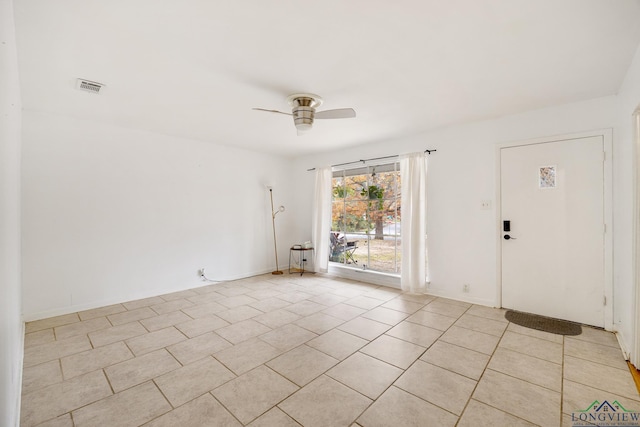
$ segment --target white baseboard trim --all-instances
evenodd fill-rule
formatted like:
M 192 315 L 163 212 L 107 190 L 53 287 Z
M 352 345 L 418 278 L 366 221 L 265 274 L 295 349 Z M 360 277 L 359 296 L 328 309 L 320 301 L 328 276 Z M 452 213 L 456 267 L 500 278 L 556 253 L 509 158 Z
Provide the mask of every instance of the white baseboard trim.
M 18 369 L 15 387 L 16 405 L 14 410 L 15 418 L 14 423 L 14 427 L 20 427 L 21 415 L 21 409 L 22 387 L 23 380 L 24 360 L 24 351 L 25 329 L 25 323 L 24 320 L 21 324 L 20 344 L 17 371 Z
M 621 350 L 625 359 L 625 360 L 629 361 L 630 359 L 630 354 L 629 347 L 623 333 L 619 331 L 615 330 L 615 324 L 613 330 Z
M 329 274 L 337 277 L 365 282 L 368 283 L 385 286 L 397 289 L 401 289 L 399 276 L 359 269 L 329 264 Z M 440 289 L 427 288 L 427 294 L 438 297 L 491 307 L 496 307 L 494 299 L 479 298 L 460 293 L 450 292 L 446 290 Z
M 42 319 L 64 315 L 68 314 L 127 302 L 177 292 L 204 287 L 218 283 L 229 282 L 272 272 L 272 268 L 268 268 L 262 270 L 229 276 L 225 278 L 213 277 L 210 278 L 217 280 L 212 282 L 206 281 L 199 281 L 191 284 L 187 287 L 168 289 L 148 290 L 144 292 L 134 293 L 125 297 L 107 299 L 88 303 L 80 304 L 32 313 L 25 314 L 23 318 L 25 322 L 29 322 Z M 279 270 L 284 271 L 288 271 L 281 266 Z M 213 276 L 212 272 L 206 274 Z
M 494 299 L 479 298 L 465 295 L 464 293 L 449 292 L 445 290 L 428 288 L 427 290 L 427 294 L 430 295 L 453 300 L 465 302 L 494 308 L 496 307 Z
M 340 266 L 330 264 L 328 268 L 328 274 L 341 278 L 359 281 L 377 285 L 385 286 L 397 289 L 400 289 L 400 277 L 396 275 L 387 274 L 373 271 Z

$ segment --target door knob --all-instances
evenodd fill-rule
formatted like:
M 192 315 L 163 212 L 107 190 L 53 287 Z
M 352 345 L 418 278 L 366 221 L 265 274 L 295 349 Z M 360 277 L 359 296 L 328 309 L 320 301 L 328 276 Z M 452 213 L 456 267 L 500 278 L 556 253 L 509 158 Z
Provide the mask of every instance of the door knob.
M 505 240 L 516 239 L 515 237 L 511 237 L 509 234 L 505 234 L 503 237 Z

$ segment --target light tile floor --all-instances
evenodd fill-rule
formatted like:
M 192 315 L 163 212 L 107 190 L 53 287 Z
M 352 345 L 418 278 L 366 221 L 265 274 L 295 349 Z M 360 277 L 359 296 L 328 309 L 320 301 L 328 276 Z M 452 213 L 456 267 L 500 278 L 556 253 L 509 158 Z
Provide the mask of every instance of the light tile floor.
M 640 411 L 640 398 L 613 333 L 585 327 L 581 336 L 565 337 L 523 328 L 504 320 L 504 311 L 430 296 L 405 294 L 393 289 L 319 275 L 264 275 L 27 323 L 26 328 L 21 425 L 26 426 L 256 426 L 572 426 L 571 413 L 588 407 L 595 400 L 619 401 L 628 409 Z

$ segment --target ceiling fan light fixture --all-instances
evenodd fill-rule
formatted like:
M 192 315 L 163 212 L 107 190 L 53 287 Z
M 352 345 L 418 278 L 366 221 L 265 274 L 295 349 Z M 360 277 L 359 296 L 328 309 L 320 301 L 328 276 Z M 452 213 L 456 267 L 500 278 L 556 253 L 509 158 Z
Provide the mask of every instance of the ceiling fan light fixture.
M 293 107 L 292 113 L 295 126 L 297 130 L 301 132 L 305 132 L 311 130 L 314 120 L 315 108 L 311 106 L 304 106 L 298 105 Z
M 310 131 L 312 128 L 312 124 L 308 123 L 296 123 L 295 126 L 298 131 L 299 132 L 304 133 Z
M 356 116 L 355 111 L 351 108 L 334 109 L 321 111 L 316 114 L 316 108 L 322 105 L 323 99 L 317 95 L 306 93 L 296 93 L 287 97 L 287 101 L 292 108 L 292 113 L 288 113 L 277 110 L 260 108 L 252 108 L 255 110 L 281 114 L 286 115 L 293 116 L 294 124 L 299 134 L 311 131 L 315 118 L 322 119 L 329 119 L 352 118 Z

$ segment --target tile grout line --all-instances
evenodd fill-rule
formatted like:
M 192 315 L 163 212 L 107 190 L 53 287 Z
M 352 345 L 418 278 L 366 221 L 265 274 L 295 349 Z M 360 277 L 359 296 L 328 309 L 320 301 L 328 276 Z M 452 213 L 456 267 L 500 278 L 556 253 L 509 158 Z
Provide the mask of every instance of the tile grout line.
M 357 353 L 360 353 L 367 356 L 386 364 L 393 366 L 402 370 L 402 374 L 399 375 L 398 378 L 404 374 L 408 368 L 406 369 L 401 368 L 387 362 L 379 359 L 373 356 L 368 355 L 364 353 L 361 353 L 360 350 L 373 341 L 383 335 L 385 335 L 386 331 L 381 334 L 374 338 L 375 339 L 369 340 L 365 339 L 368 343 L 364 345 L 352 353 L 347 356 L 343 359 L 338 361 L 338 363 L 327 369 L 322 373 L 310 381 L 305 386 L 324 375 L 331 379 L 332 380 L 346 387 L 364 397 L 372 401 L 371 402 L 365 409 L 364 407 L 363 411 L 354 419 L 353 423 L 355 423 L 358 418 L 375 403 L 380 396 L 390 388 L 397 379 L 388 386 L 377 398 L 373 399 L 370 398 L 359 391 L 346 384 L 345 384 L 339 380 L 328 375 L 327 372 L 329 371 L 336 366 L 337 366 L 343 362 Z M 380 306 L 381 305 L 379 305 L 375 307 L 366 311 L 360 315 L 353 318 L 349 320 L 345 321 L 341 324 L 340 324 L 326 332 L 328 332 L 332 330 L 339 330 L 338 328 L 345 323 L 349 322 L 355 319 L 360 317 L 370 311 Z M 364 339 L 364 338 L 357 336 L 346 331 L 340 331 L 361 339 Z M 273 372 L 275 372 L 282 377 L 289 381 L 291 381 L 282 374 L 276 371 Z M 385 324 L 385 325 L 389 326 L 389 330 L 398 325 L 390 325 Z M 330 357 L 334 357 L 326 353 L 322 352 L 322 350 L 316 349 L 315 349 Z M 286 400 L 286 398 L 277 404 L 274 407 Z M 428 350 L 428 348 L 425 348 L 424 352 L 421 353 L 421 355 Z M 306 342 L 298 346 L 299 347 L 302 345 L 306 345 Z M 397 323 L 400 324 L 403 320 L 404 322 L 404 319 Z M 293 418 L 294 417 L 287 413 L 287 415 L 288 415 Z M 422 356 L 420 356 L 419 355 L 417 360 Z M 303 388 L 299 386 L 299 389 Z M 278 356 L 273 359 L 280 357 Z M 409 367 L 413 365 L 413 364 L 409 366 Z M 282 411 L 286 413 L 284 410 Z M 309 339 L 307 342 L 310 341 Z M 425 305 L 424 304 L 423 309 Z M 361 307 L 356 307 L 359 308 Z M 342 320 L 344 319 L 339 319 Z M 425 399 L 420 399 L 423 400 Z
M 502 333 L 492 353 L 489 357 L 486 364 L 474 386 L 456 422 L 456 426 L 458 424 L 464 415 L 470 402 L 472 399 L 474 394 L 488 367 L 503 336 L 508 327 L 508 323 Z M 453 326 L 457 323 L 457 319 L 454 323 L 447 328 L 447 331 Z M 462 313 L 458 319 L 464 315 L 469 309 Z M 442 333 L 444 334 L 446 331 Z
M 516 349 L 509 348 L 503 347 L 507 350 L 515 352 L 521 354 L 543 361 L 555 364 L 556 365 L 562 365 L 564 362 L 559 363 L 530 354 L 524 352 Z M 525 334 L 523 334 L 513 331 L 507 331 L 509 332 L 523 336 L 529 338 L 539 339 L 549 343 L 562 345 L 561 346 L 564 355 L 564 345 L 562 344 L 540 338 Z
M 291 380 L 290 380 L 283 375 L 271 368 L 265 364 L 255 367 L 254 370 L 263 365 L 267 369 L 268 369 L 276 375 L 281 377 L 287 381 L 293 384 L 297 387 L 297 390 L 286 396 L 276 403 L 271 406 L 265 411 L 256 416 L 247 423 L 247 425 L 250 424 L 271 410 L 276 407 L 286 414 L 290 417 L 293 418 L 293 417 L 281 408 L 278 407 L 283 402 L 303 388 Z M 223 386 L 223 385 L 218 386 L 220 387 L 216 387 L 216 389 Z M 213 395 L 213 390 L 211 392 Z M 240 423 L 244 425 L 244 423 Z
M 418 362 L 423 355 L 439 340 L 446 331 L 441 331 L 440 335 L 427 347 L 424 350 L 407 368 L 401 368 L 396 365 L 380 359 L 374 356 L 369 355 L 365 353 L 361 353 L 367 356 L 371 357 L 381 362 L 386 363 L 397 368 L 402 369 L 403 372 L 387 387 L 385 389 L 377 398 L 371 399 L 372 401 L 356 418 L 353 422 L 355 423 L 359 417 L 363 415 L 370 407 L 374 405 L 381 396 L 388 390 L 392 387 L 395 387 L 402 391 L 415 397 L 419 399 L 443 410 L 453 415 L 457 418 L 456 425 L 459 421 L 459 420 L 464 412 L 464 410 L 458 415 L 445 408 L 444 408 L 437 404 L 424 399 L 421 397 L 415 394 L 396 385 L 395 384 L 398 380 L 401 377 Z M 402 322 L 406 321 L 406 317 L 395 325 L 392 326 L 388 329 L 390 330 Z M 358 391 L 353 389 L 347 385 L 331 377 L 329 377 L 342 384 L 359 393 Z M 435 300 L 433 300 L 426 304 L 424 304 L 422 308 L 416 311 L 416 312 L 421 310 Z M 467 308 L 456 320 L 464 314 L 471 307 L 467 307 Z M 406 341 L 400 338 L 396 338 L 415 345 L 418 345 L 409 341 Z M 379 336 L 385 335 L 387 331 Z M 448 372 L 452 372 L 456 374 L 455 372 L 447 370 Z M 449 326 L 449 328 L 454 325 L 453 324 Z M 360 353 L 360 350 L 356 351 Z M 427 363 L 429 362 L 421 361 Z M 437 366 L 432 364 L 431 364 L 433 366 Z M 380 337 L 374 338 L 376 339 Z M 420 325 L 423 326 L 425 325 Z M 397 337 L 392 337 L 395 338 Z M 445 368 L 440 368 L 443 369 Z M 326 371 L 325 374 L 326 376 Z M 474 389 L 475 391 L 475 386 Z M 369 396 L 364 396 L 367 397 Z M 465 407 L 466 409 L 466 404 Z
M 484 316 L 468 312 L 476 305 L 472 304 L 468 305 L 462 313 L 457 318 L 450 315 L 445 315 L 435 312 L 425 310 L 430 304 L 436 301 L 443 300 L 443 304 L 447 302 L 442 299 L 435 298 L 425 303 L 409 300 L 404 300 L 421 305 L 422 307 L 417 310 L 410 313 L 390 307 L 383 307 L 386 309 L 394 311 L 406 315 L 406 317 L 392 325 L 382 323 L 389 328 L 382 333 L 377 335 L 371 339 L 366 339 L 347 331 L 343 331 L 339 328 L 345 324 L 359 318 L 361 318 L 376 321 L 378 320 L 370 319 L 362 316 L 371 311 L 379 308 L 392 301 L 398 300 L 402 299 L 402 293 L 398 293 L 392 298 L 381 302 L 381 303 L 376 306 L 369 309 L 364 309 L 364 312 L 348 320 L 336 317 L 326 313 L 322 313 L 322 311 L 335 306 L 335 305 L 343 303 L 348 306 L 362 309 L 362 308 L 345 302 L 337 303 L 331 306 L 327 306 L 323 309 L 305 316 L 301 316 L 298 320 L 307 318 L 319 313 L 329 316 L 341 321 L 341 323 L 328 330 L 318 334 L 320 336 L 332 331 L 339 331 L 359 339 L 363 339 L 366 343 L 354 351 L 350 353 L 345 357 L 337 360 L 337 363 L 326 369 L 317 376 L 313 378 L 304 385 L 300 386 L 279 372 L 275 371 L 266 364 L 271 361 L 288 353 L 291 351 L 304 345 L 329 357 L 336 359 L 335 357 L 324 351 L 314 347 L 309 346 L 308 342 L 316 338 L 316 337 L 310 339 L 304 342 L 299 344 L 293 348 L 283 352 L 279 350 L 277 354 L 267 361 L 263 362 L 244 373 L 239 375 L 229 368 L 221 361 L 216 358 L 215 353 L 213 353 L 207 356 L 215 360 L 235 375 L 235 377 L 224 383 L 217 386 L 216 388 L 220 387 L 236 378 L 260 367 L 263 366 L 274 372 L 280 377 L 294 384 L 298 387 L 298 391 L 307 386 L 321 376 L 325 375 L 345 387 L 372 401 L 360 414 L 356 416 L 355 420 L 362 416 L 370 407 L 378 401 L 378 399 L 392 387 L 398 387 L 394 385 L 401 376 L 403 375 L 420 360 L 433 366 L 439 366 L 420 359 L 422 357 L 431 349 L 434 344 L 440 341 L 451 345 L 457 347 L 463 348 L 477 353 L 486 355 L 486 354 L 473 349 L 468 349 L 465 347 L 454 344 L 448 343 L 442 339 L 445 333 L 450 330 L 452 326 L 454 326 L 479 334 L 487 334 L 485 332 L 468 328 L 464 326 L 456 325 L 456 323 L 459 319 L 468 314 L 477 317 L 492 321 L 499 321 L 489 316 Z M 391 363 L 373 356 L 367 355 L 361 352 L 362 349 L 384 335 L 391 337 L 391 335 L 387 335 L 388 332 L 404 322 L 408 322 L 412 324 L 421 326 L 436 330 L 439 332 L 439 336 L 428 345 L 420 354 L 416 359 L 411 362 L 407 368 L 401 368 Z M 401 372 L 396 379 L 381 392 L 376 398 L 372 399 L 339 380 L 329 376 L 327 372 L 339 365 L 357 353 L 360 353 L 386 364 L 402 369 Z M 490 369 L 489 366 L 507 331 L 520 335 L 526 336 L 528 335 L 517 332 L 507 330 L 510 323 L 509 321 L 506 328 L 502 332 L 497 343 L 493 349 L 482 372 L 468 398 L 459 416 L 448 410 L 403 389 L 402 390 L 422 401 L 427 402 L 443 410 L 456 416 L 458 423 L 467 410 L 469 404 L 473 398 L 473 396 L 480 382 L 484 377 L 487 370 Z M 443 331 L 431 327 L 417 322 L 412 322 L 406 319 L 421 311 L 454 319 L 454 321 Z M 329 294 L 339 297 L 352 292 L 347 290 L 347 287 L 343 293 L 334 294 L 333 291 L 327 292 L 326 290 L 322 293 L 310 293 L 308 288 L 297 289 L 293 286 L 299 287 L 303 286 L 292 282 L 277 281 L 273 286 L 266 289 L 271 289 L 283 284 L 288 287 L 290 287 L 288 292 L 293 293 L 308 293 L 310 296 L 302 300 L 294 302 L 283 300 L 292 305 L 301 303 L 322 295 Z M 566 357 L 565 348 L 566 342 L 563 336 L 562 349 L 561 375 L 560 408 L 560 421 L 562 421 L 563 413 L 563 397 L 565 381 L 564 377 L 565 361 Z M 252 422 L 261 417 L 261 416 L 275 408 L 279 408 L 278 405 L 296 393 L 297 391 L 295 391 L 274 405 L 250 421 Z M 194 320 L 198 320 L 183 312 L 183 308 L 167 313 L 161 314 L 149 307 L 156 314 L 148 319 L 175 312 L 181 312 L 191 319 Z M 182 364 L 167 347 L 162 347 L 162 349 L 169 353 L 172 359 L 178 362 L 179 367 L 174 369 L 181 369 L 179 368 L 189 365 L 187 364 Z M 374 290 L 382 289 L 380 287 L 376 287 L 375 289 L 363 291 L 346 300 L 359 297 L 370 297 L 365 294 Z M 110 381 L 105 371 L 106 367 L 100 368 L 110 387 L 112 395 L 116 394 Z M 138 319 L 128 323 L 133 323 L 135 322 L 141 324 L 146 333 L 152 333 L 140 320 L 145 320 L 143 319 Z M 604 366 L 610 366 L 603 363 L 575 356 L 578 359 Z M 96 349 L 93 342 L 89 336 L 90 331 L 83 335 L 88 339 L 91 349 Z M 52 331 L 54 342 L 59 342 L 55 326 L 50 328 Z M 179 331 L 188 340 L 193 339 L 187 335 L 175 325 L 168 325 Z M 137 357 L 126 343 L 126 339 L 113 342 L 123 342 L 128 350 L 132 352 L 134 360 Z M 61 370 L 63 381 L 65 381 L 61 362 L 63 357 L 58 357 L 58 364 L 60 370 Z M 169 401 L 155 381 L 156 377 L 151 380 L 164 397 L 166 401 Z M 475 381 L 473 378 L 470 378 L 449 369 L 439 367 L 449 372 L 450 372 Z M 393 337 L 404 342 L 416 345 L 416 343 L 406 339 L 405 338 Z M 535 384 L 517 377 L 512 377 L 524 382 L 544 388 L 547 387 Z M 519 419 L 523 419 L 498 408 L 494 408 L 501 412 L 506 413 Z M 107 315 L 105 315 L 111 327 L 119 326 L 121 325 L 114 325 Z M 233 413 L 220 402 L 219 403 L 236 419 L 237 419 Z M 200 395 L 179 406 L 180 407 L 198 398 L 203 397 Z M 228 298 L 243 295 L 250 292 L 246 292 L 241 294 L 225 296 Z M 262 301 L 266 298 L 249 297 L 254 299 L 258 302 Z M 76 408 L 68 412 L 73 422 L 72 412 L 81 408 Z M 230 343 L 232 347 L 244 343 L 246 340 L 236 344 Z M 165 302 L 177 301 L 179 299 L 171 299 L 168 301 L 161 297 Z M 341 282 L 341 285 L 351 285 L 351 282 Z M 310 331 L 315 334 L 315 332 L 299 325 L 300 328 Z M 167 412 L 168 413 L 174 410 L 176 408 L 169 402 L 170 405 L 173 409 Z M 191 301 L 194 305 L 191 307 L 196 307 L 200 305 Z M 259 291 L 258 287 L 246 289 L 254 289 L 254 291 Z M 131 311 L 124 306 L 125 311 L 123 313 Z M 224 311 L 231 310 L 238 307 L 231 307 Z M 522 351 L 515 350 L 511 350 L 520 354 Z M 215 389 L 208 392 L 206 392 L 212 395 Z M 204 295 L 204 294 L 192 295 L 194 297 Z M 263 314 L 272 312 L 275 310 L 271 310 L 267 312 L 263 312 Z M 549 360 L 538 358 L 538 359 L 549 362 Z M 330 289 L 336 290 L 337 288 L 326 287 Z M 85 322 L 81 318 L 78 322 Z M 295 324 L 295 322 L 290 322 L 286 324 Z M 201 336 L 202 334 L 194 336 L 194 338 Z M 496 337 L 492 333 L 487 335 Z M 128 389 L 136 386 L 141 384 L 136 384 Z M 357 290 L 353 288 L 353 292 L 357 292 Z M 215 329 L 209 332 L 215 333 Z M 417 346 L 421 347 L 423 346 L 417 343 Z M 79 318 L 79 314 L 75 313 L 78 318 Z M 538 337 L 528 336 L 532 338 L 536 338 Z M 457 304 L 448 304 L 452 306 Z M 297 313 L 293 312 L 291 313 L 298 315 Z M 214 399 L 218 402 L 214 395 Z M 325 304 L 317 303 L 318 304 L 324 305 Z M 99 401 L 107 398 L 97 400 Z M 229 324 L 232 325 L 236 322 Z M 512 376 L 507 374 L 503 375 Z M 150 419 L 145 422 L 151 421 Z M 260 339 L 259 337 L 253 337 Z M 165 415 L 165 413 L 159 416 Z M 271 281 L 266 282 L 271 283 Z M 257 309 L 259 311 L 263 310 Z M 295 420 L 292 416 L 291 418 Z M 173 372 L 174 370 L 169 371 Z
M 617 369 L 624 372 L 628 372 L 629 369 L 627 365 L 625 368 L 621 368 L 597 361 L 576 355 L 572 354 L 565 354 L 563 351 L 563 360 L 565 355 L 567 356 L 587 362 L 596 364 L 604 366 L 610 368 Z M 627 363 L 625 360 L 625 364 Z M 640 394 L 640 389 L 639 392 Z
M 105 368 L 101 368 L 102 372 L 109 386 L 113 396 L 114 395 L 117 394 L 116 393 L 114 388 L 107 374 L 106 373 Z
M 157 377 L 156 377 L 142 383 L 143 384 L 149 381 L 154 384 L 154 385 L 172 409 L 163 414 L 161 414 L 161 416 L 172 411 L 177 408 L 171 402 L 162 390 L 159 385 L 155 381 Z M 129 388 L 126 390 L 132 389 L 132 388 L 137 386 L 137 385 Z M 174 371 L 169 371 L 172 372 Z
M 499 347 L 501 341 L 508 329 L 508 325 L 512 322 L 508 322 L 499 341 L 496 345 L 491 355 L 489 355 L 489 359 L 478 380 L 466 404 L 464 409 L 459 418 L 458 423 L 464 414 L 469 404 L 473 400 L 473 396 L 480 382 L 484 377 L 487 370 L 493 370 L 489 368 L 489 365 L 494 356 L 496 351 Z M 502 409 L 489 404 L 478 400 L 479 403 L 486 405 L 494 409 L 506 414 L 524 421 L 528 423 L 532 423 L 532 422 L 512 413 L 506 411 Z M 512 377 L 523 381 L 525 381 L 521 379 L 516 377 Z
M 239 424 L 244 426 L 245 424 L 240 421 L 232 411 L 228 408 L 218 399 L 217 399 L 213 393 L 214 390 L 211 390 L 204 394 L 208 394 L 211 395 L 213 399 L 221 405 L 233 418 L 237 420 Z M 225 384 L 227 383 L 220 385 L 221 386 Z M 270 408 L 271 409 L 274 407 Z

